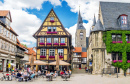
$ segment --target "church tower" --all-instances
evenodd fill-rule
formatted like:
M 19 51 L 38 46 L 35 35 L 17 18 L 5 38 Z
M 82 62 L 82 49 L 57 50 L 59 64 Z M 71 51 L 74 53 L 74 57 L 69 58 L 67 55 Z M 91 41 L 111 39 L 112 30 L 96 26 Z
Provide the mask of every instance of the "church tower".
M 83 25 L 82 16 L 81 18 L 80 9 L 79 12 L 78 18 L 76 31 L 75 36 L 75 47 L 82 47 L 86 48 L 86 30 L 84 26 Z

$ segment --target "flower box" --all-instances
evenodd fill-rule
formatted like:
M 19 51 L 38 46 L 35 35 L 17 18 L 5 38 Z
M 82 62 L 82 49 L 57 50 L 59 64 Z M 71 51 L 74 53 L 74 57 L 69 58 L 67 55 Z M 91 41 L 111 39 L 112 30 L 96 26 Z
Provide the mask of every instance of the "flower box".
M 113 63 L 116 63 L 117 61 L 118 60 L 113 60 Z
M 55 56 L 49 56 L 49 58 L 55 58 Z
M 47 34 L 57 34 L 57 32 L 47 32 Z
M 46 56 L 40 56 L 40 58 L 46 58 Z
M 59 45 L 59 43 L 53 43 L 53 45 Z
M 130 60 L 127 60 L 127 63 L 130 63 Z
M 60 45 L 67 45 L 64 43 L 60 43 Z
M 122 41 L 112 41 L 112 43 L 122 43 Z
M 63 58 L 63 56 L 59 56 L 59 58 Z
M 45 43 L 38 43 L 41 45 L 45 45 Z
M 46 45 L 52 45 L 52 43 L 46 43 Z
M 52 20 L 50 20 L 51 23 L 52 21 L 52 23 L 56 21 Z
M 130 41 L 127 41 L 127 43 L 130 43 Z
M 122 62 L 122 60 L 118 60 L 118 62 Z

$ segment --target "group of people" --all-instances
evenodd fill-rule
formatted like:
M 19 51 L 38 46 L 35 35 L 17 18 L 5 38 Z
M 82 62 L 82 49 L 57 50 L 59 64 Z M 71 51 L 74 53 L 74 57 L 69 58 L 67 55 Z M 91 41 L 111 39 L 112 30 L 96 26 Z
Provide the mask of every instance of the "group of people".
M 66 71 L 65 69 L 64 71 L 60 71 L 60 75 L 71 75 L 71 70 Z

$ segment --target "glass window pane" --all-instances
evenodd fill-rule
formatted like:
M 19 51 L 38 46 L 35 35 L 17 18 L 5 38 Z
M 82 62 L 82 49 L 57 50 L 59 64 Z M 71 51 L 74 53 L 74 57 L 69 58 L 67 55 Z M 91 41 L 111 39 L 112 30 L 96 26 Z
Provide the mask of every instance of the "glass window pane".
M 40 43 L 44 43 L 44 38 L 40 38 Z
M 58 38 L 54 38 L 54 43 L 58 43 Z
M 58 49 L 58 52 L 59 56 L 63 56 L 63 49 Z
M 116 35 L 112 35 L 112 41 L 116 41 Z
M 65 43 L 65 38 L 61 38 L 61 43 Z
M 51 32 L 51 27 L 48 27 L 48 31 Z
M 54 20 L 54 17 L 50 17 L 50 20 Z
M 128 41 L 128 35 L 126 35 L 126 41 Z
M 47 43 L 51 43 L 51 38 L 47 38 Z
M 117 41 L 122 41 L 122 36 L 121 35 L 117 35 Z
M 53 27 L 53 32 L 56 32 L 56 27 Z
M 116 53 L 112 53 L 112 60 L 116 60 Z

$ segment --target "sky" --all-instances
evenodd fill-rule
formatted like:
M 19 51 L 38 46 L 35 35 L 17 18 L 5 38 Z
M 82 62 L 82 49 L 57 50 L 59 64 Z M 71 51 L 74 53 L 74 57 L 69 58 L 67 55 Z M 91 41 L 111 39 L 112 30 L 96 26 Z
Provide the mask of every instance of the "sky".
M 65 28 L 72 34 L 72 43 L 74 47 L 75 45 L 75 34 L 78 17 L 79 7 L 80 5 L 80 10 L 83 21 L 83 24 L 86 29 L 86 34 L 87 38 L 89 36 L 89 32 L 93 21 L 94 13 L 96 17 L 96 21 L 98 19 L 99 3 L 100 0 L 0 0 L 0 10 L 10 10 L 11 14 L 12 20 L 11 26 L 15 32 L 19 35 L 18 38 L 19 39 L 21 43 L 25 44 L 29 47 L 35 47 L 36 45 L 36 40 L 32 35 L 37 31 L 48 14 L 51 9 L 53 8 L 57 15 L 60 20 Z M 121 2 L 130 3 L 130 0 L 103 0 L 101 1 L 114 2 Z

